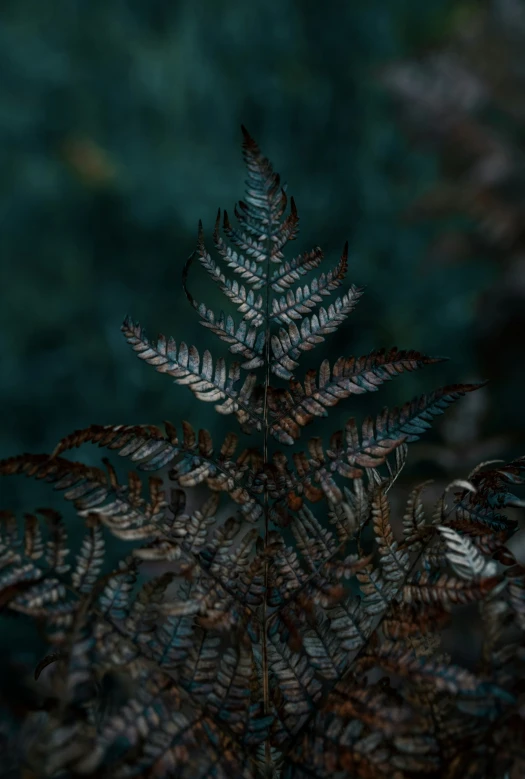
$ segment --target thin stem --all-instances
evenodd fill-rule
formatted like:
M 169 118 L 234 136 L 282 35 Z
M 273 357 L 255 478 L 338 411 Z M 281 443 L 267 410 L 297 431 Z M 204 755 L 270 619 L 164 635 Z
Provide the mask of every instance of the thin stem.
M 268 714 L 270 707 L 269 682 L 269 672 L 267 646 L 267 598 L 269 578 L 269 567 L 267 555 L 269 528 L 269 500 L 267 478 L 264 483 L 264 595 L 262 629 L 262 663 L 263 685 L 263 702 L 264 714 Z M 268 462 L 268 446 L 269 434 L 268 411 L 268 395 L 270 379 L 270 294 L 269 286 L 270 270 L 271 237 L 267 238 L 266 277 L 266 306 L 265 373 L 263 415 L 263 429 L 264 433 L 263 452 L 263 472 L 266 473 L 266 466 Z M 267 767 L 271 765 L 270 745 L 267 738 L 265 746 L 265 759 Z M 271 226 L 271 218 L 267 221 Z

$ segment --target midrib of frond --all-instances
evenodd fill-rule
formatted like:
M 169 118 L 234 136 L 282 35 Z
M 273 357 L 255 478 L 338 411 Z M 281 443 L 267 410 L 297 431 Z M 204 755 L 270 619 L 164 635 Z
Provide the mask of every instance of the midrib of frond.
M 270 273 L 270 260 L 271 256 L 273 224 L 269 194 L 267 193 L 264 206 L 267 228 L 265 236 L 266 257 L 265 270 L 265 329 L 264 368 L 265 377 L 263 409 L 263 472 L 265 471 L 269 461 L 268 446 L 270 429 L 269 416 L 269 392 L 271 365 L 270 360 Z M 269 663 L 267 629 L 268 613 L 269 567 L 267 552 L 269 541 L 269 498 L 268 485 L 265 480 L 264 487 L 264 550 L 265 554 L 264 571 L 264 596 L 261 634 L 262 638 L 263 709 L 263 714 L 267 715 L 270 711 Z M 272 761 L 270 741 L 266 738 L 264 749 L 266 768 L 270 771 Z
M 248 178 L 246 194 L 246 204 L 240 204 L 244 215 L 236 214 L 251 235 L 256 235 L 259 247 L 263 246 L 264 250 L 258 258 L 259 263 L 265 261 L 265 343 L 263 364 L 265 377 L 264 388 L 262 429 L 263 435 L 263 473 L 269 463 L 268 445 L 270 432 L 269 415 L 269 398 L 271 363 L 270 336 L 270 263 L 273 259 L 276 263 L 281 261 L 280 252 L 274 253 L 274 237 L 279 235 L 279 220 L 286 205 L 278 177 L 273 172 L 270 163 L 262 157 L 257 147 L 243 128 L 245 139 L 245 159 L 248 169 Z M 265 715 L 270 712 L 269 663 L 269 652 L 267 632 L 268 611 L 269 567 L 267 552 L 269 544 L 269 494 L 267 482 L 265 482 L 263 506 L 264 516 L 264 535 L 263 544 L 265 552 L 264 569 L 264 598 L 262 610 L 261 650 L 263 698 L 263 710 Z M 264 747 L 264 760 L 266 771 L 270 770 L 273 763 L 270 741 L 265 738 Z M 295 216 L 295 208 L 292 203 L 292 210 Z

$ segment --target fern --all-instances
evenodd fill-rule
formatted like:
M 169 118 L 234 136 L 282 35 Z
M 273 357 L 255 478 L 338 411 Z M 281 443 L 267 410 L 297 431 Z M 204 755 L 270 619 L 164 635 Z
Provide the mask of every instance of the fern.
M 525 458 L 490 470 L 475 469 L 466 480 L 452 482 L 428 519 L 422 501 L 423 484 L 411 491 L 402 520 L 403 536 L 397 540 L 387 496 L 404 466 L 408 448 L 449 405 L 482 384 L 452 384 L 365 419 L 359 428 L 354 418 L 332 434 L 327 448 L 319 437 L 308 438 L 305 448 L 270 452 L 270 441 L 293 448 L 306 427 L 349 396 L 376 391 L 384 381 L 442 360 L 392 346 L 358 358 L 346 355 L 295 376 L 303 356 L 341 326 L 360 300 L 362 289 L 346 283 L 348 244 L 334 267 L 302 284 L 302 277 L 318 269 L 324 256 L 318 247 L 286 261 L 283 250 L 297 236 L 299 217 L 280 180 L 244 127 L 243 153 L 248 172 L 246 197 L 235 209 L 238 228 L 218 212 L 213 239 L 221 264 L 211 259 L 200 224 L 196 250 L 184 267 L 183 286 L 204 327 L 240 359 L 230 362 L 170 337 L 149 341 L 142 327 L 127 316 L 121 330 L 138 357 L 226 415 L 236 415 L 241 431 L 253 435 L 253 445 L 238 452 L 239 436 L 230 430 L 217 448 L 209 432 L 182 421 L 180 437 L 174 425 L 93 425 L 64 437 L 51 455 L 22 454 L 0 462 L 0 473 L 44 479 L 64 494 L 86 525 L 86 534 L 74 561 L 67 547 L 66 526 L 58 513 L 43 509 L 25 516 L 23 529 L 9 511 L 0 515 L 0 601 L 5 612 L 36 620 L 49 645 L 49 654 L 36 666 L 35 677 L 47 676 L 48 694 L 44 704 L 11 714 L 11 727 L 1 736 L 26 777 L 283 777 L 444 777 L 504 775 L 511 759 L 524 753 L 517 734 L 524 715 L 519 678 L 524 673 L 525 572 L 505 545 L 516 526 L 501 511 L 520 502 L 505 486 L 525 482 Z M 440 629 L 448 623 L 455 604 L 478 603 L 486 629 L 482 665 L 471 671 L 451 662 L 440 650 Z M 214 312 L 190 293 L 187 277 L 196 258 L 241 316 Z M 125 483 L 106 457 L 102 471 L 64 456 L 86 442 L 113 452 L 133 466 Z M 114 570 L 104 574 L 105 540 L 110 534 L 134 546 Z M 199 509 L 185 513 L 184 489 L 205 483 L 210 495 Z M 171 572 L 140 581 L 139 572 L 149 562 L 170 563 Z M 237 515 L 219 521 L 218 512 L 223 491 L 238 506 Z M 373 668 L 388 674 L 373 682 L 365 674 Z M 168 467 L 167 477 L 151 475 Z M 455 487 L 451 509 L 446 501 Z

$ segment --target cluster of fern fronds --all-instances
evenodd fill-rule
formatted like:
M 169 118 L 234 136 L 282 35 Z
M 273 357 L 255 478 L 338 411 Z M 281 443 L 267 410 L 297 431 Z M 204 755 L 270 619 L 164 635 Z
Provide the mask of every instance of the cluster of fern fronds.
M 255 445 L 238 452 L 239 436 L 230 431 L 217 447 L 208 431 L 191 425 L 90 426 L 63 439 L 51 455 L 22 454 L 0 462 L 0 474 L 22 474 L 47 481 L 71 502 L 87 529 L 77 556 L 69 555 L 63 517 L 48 509 L 25 515 L 23 527 L 9 511 L 1 513 L 0 600 L 3 610 L 33 619 L 50 650 L 35 669 L 34 696 L 16 704 L 2 695 L 1 776 L 54 777 L 306 778 L 311 777 L 502 777 L 523 775 L 525 768 L 525 571 L 506 546 L 517 524 L 504 515 L 505 506 L 521 504 L 508 485 L 525 483 L 525 457 L 506 464 L 485 463 L 447 489 L 430 517 L 423 508 L 424 483 L 410 492 L 398 534 L 390 515 L 388 494 L 405 463 L 408 447 L 451 402 L 480 385 L 450 385 L 357 424 L 353 418 L 325 444 L 319 437 L 309 439 L 306 451 L 270 451 L 271 440 L 292 447 L 308 424 L 350 395 L 372 391 L 397 374 L 439 361 L 414 351 L 379 350 L 360 358 L 342 357 L 331 366 L 326 359 L 300 381 L 294 374 L 302 352 L 311 350 L 344 321 L 362 292 L 353 285 L 325 309 L 321 300 L 343 284 L 347 269 L 347 246 L 337 266 L 302 287 L 295 282 L 321 264 L 322 252 L 317 248 L 286 262 L 280 249 L 297 234 L 298 218 L 293 199 L 287 217 L 285 189 L 251 137 L 244 130 L 244 154 L 248 172 L 246 200 L 237 207 L 238 230 L 223 216 L 223 230 L 236 251 L 220 235 L 218 218 L 213 241 L 223 260 L 247 285 L 228 278 L 207 252 L 201 228 L 195 256 L 244 317 L 239 323 L 222 313 L 218 316 L 186 292 L 205 325 L 243 359 L 227 367 L 224 359 L 163 337 L 150 342 L 141 328 L 127 318 L 122 330 L 139 357 L 190 388 L 199 400 L 215 402 L 217 411 L 236 416 L 243 432 L 252 434 Z M 467 603 L 477 607 L 484 638 L 477 667 L 465 669 L 448 657 L 442 642 L 443 630 Z M 125 482 L 108 459 L 101 470 L 64 456 L 86 442 L 109 450 L 134 464 Z M 129 543 L 129 553 L 114 571 L 104 571 L 107 536 Z M 185 512 L 185 489 L 206 483 L 210 495 L 199 509 Z M 238 506 L 237 514 L 224 521 L 217 518 L 222 492 Z M 169 571 L 144 580 L 140 570 L 153 562 L 169 563 Z M 286 386 L 270 385 L 272 374 Z

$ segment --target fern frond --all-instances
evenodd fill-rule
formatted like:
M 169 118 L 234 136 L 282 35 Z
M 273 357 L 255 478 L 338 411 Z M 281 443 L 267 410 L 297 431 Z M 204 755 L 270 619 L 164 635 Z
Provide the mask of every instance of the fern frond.
M 130 594 L 136 581 L 137 575 L 137 559 L 130 557 L 119 563 L 119 567 L 109 578 L 109 580 L 102 591 L 98 596 L 98 603 L 102 614 L 113 619 L 122 620 L 129 616 L 131 606 L 130 601 Z
M 33 560 L 37 560 L 41 558 L 44 553 L 44 544 L 40 527 L 36 516 L 31 514 L 24 514 L 24 555 Z M 8 543 L 5 545 L 14 547 L 18 546 L 18 541 L 15 536 L 10 539 L 5 539 Z M 16 536 L 18 532 L 15 523 Z M 12 516 L 16 523 L 14 513 Z M 2 534 L 2 538 L 6 537 Z
M 173 376 L 178 384 L 187 385 L 199 400 L 210 402 L 224 400 L 223 404 L 217 404 L 214 409 L 222 414 L 241 413 L 254 425 L 257 430 L 261 429 L 261 422 L 254 417 L 249 402 L 256 380 L 255 374 L 248 374 L 240 390 L 234 389 L 240 378 L 239 362 L 232 363 L 227 374 L 224 360 L 220 358 L 215 361 L 215 371 L 211 353 L 206 349 L 203 355 L 202 362 L 198 351 L 194 346 L 187 347 L 183 341 L 178 350 L 174 340 L 160 336 L 156 343 L 149 341 L 140 325 L 136 324 L 128 317 L 121 326 L 128 342 L 137 353 L 139 357 L 155 367 L 157 371 Z
M 405 545 L 409 546 L 412 550 L 417 552 L 421 550 L 422 546 L 421 536 L 426 520 L 424 508 L 421 498 L 421 494 L 425 487 L 432 483 L 432 480 L 428 480 L 416 486 L 411 492 L 407 500 L 406 509 L 402 519 L 403 525 L 403 533 L 405 540 Z
M 506 489 L 505 484 L 515 484 L 519 485 L 525 483 L 525 456 L 512 461 L 502 468 L 496 468 L 485 471 L 481 470 L 481 465 L 468 476 L 474 486 L 475 492 L 463 491 L 457 495 L 456 506 L 456 515 L 459 520 L 479 523 L 495 532 L 502 532 L 508 537 L 518 524 L 499 511 L 506 506 L 520 507 L 524 505 L 523 501 Z
M 324 558 L 329 557 L 335 553 L 338 547 L 337 543 L 332 532 L 321 525 L 308 506 L 305 505 L 299 510 L 297 518 L 293 520 L 291 527 L 299 549 L 311 568 L 315 568 L 317 563 Z
M 337 634 L 341 641 L 341 646 L 348 651 L 354 651 L 359 649 L 365 645 L 372 631 L 373 624 L 372 619 L 372 615 L 363 607 L 362 602 L 356 601 L 355 597 L 349 597 L 326 612 L 330 620 L 330 629 Z
M 247 466 L 242 464 L 246 456 L 242 453 L 235 463 L 232 459 L 239 439 L 234 433 L 227 434 L 217 456 L 215 456 L 212 440 L 208 430 L 200 429 L 197 434 L 189 423 L 182 422 L 183 436 L 180 440 L 176 428 L 169 422 L 165 422 L 167 436 L 158 427 L 150 425 L 140 426 L 107 426 L 95 425 L 76 431 L 63 439 L 55 448 L 52 457 L 59 460 L 59 455 L 70 449 L 88 442 L 117 451 L 121 457 L 130 457 L 139 470 L 150 471 L 159 470 L 176 458 L 180 458 L 174 466 L 173 472 L 181 486 L 194 486 L 205 481 L 213 491 L 228 491 L 233 500 L 239 504 L 246 519 L 255 522 L 260 515 L 261 509 L 257 496 L 241 483 L 243 473 Z M 28 455 L 29 463 L 5 461 L 0 461 L 0 473 L 27 472 L 30 463 L 38 461 L 39 455 Z M 47 457 L 42 456 L 42 467 L 49 466 L 53 468 Z M 105 483 L 105 474 L 98 470 L 100 483 Z M 67 468 L 68 461 L 63 460 L 60 467 Z
M 143 643 L 149 639 L 156 626 L 156 618 L 159 606 L 166 596 L 166 590 L 173 582 L 175 578 L 175 573 L 170 571 L 143 583 L 131 606 L 126 622 L 126 630 L 134 639 Z
M 321 683 L 317 680 L 306 655 L 293 652 L 288 646 L 280 641 L 278 634 L 274 633 L 269 638 L 268 651 L 275 703 L 279 718 L 287 733 L 291 733 L 299 727 L 304 716 L 312 710 L 321 694 Z
M 446 606 L 460 603 L 464 604 L 481 599 L 500 582 L 499 577 L 493 576 L 475 581 L 467 581 L 450 576 L 445 573 L 438 575 L 425 572 L 417 572 L 410 582 L 403 587 L 403 597 L 406 603 L 420 602 L 440 604 Z
M 268 727 L 273 721 L 272 717 L 257 717 L 257 707 L 252 708 L 250 702 L 250 692 L 252 672 L 252 659 L 251 652 L 242 642 L 237 650 L 231 648 L 222 653 L 215 678 L 211 677 L 209 682 L 214 686 L 206 696 L 206 708 L 220 721 L 224 721 L 234 733 L 242 737 L 245 743 L 256 744 L 268 737 Z
M 265 320 L 265 313 L 263 307 L 263 298 L 261 294 L 255 297 L 253 289 L 248 291 L 235 280 L 227 279 L 218 266 L 212 259 L 205 246 L 202 222 L 199 221 L 197 256 L 201 264 L 219 287 L 225 296 L 238 306 L 238 310 L 243 314 L 243 319 L 251 321 L 254 327 L 259 327 Z M 254 289 L 258 289 L 264 284 L 265 278 L 259 266 L 246 260 L 250 266 L 253 264 L 253 276 L 250 281 Z M 224 242 L 219 237 L 220 213 L 219 209 L 215 225 L 214 236 L 214 242 L 220 253 L 225 254 Z M 245 266 L 235 265 L 236 271 L 242 271 L 243 276 L 249 273 Z M 228 263 L 232 265 L 232 260 Z
M 325 710 L 330 712 L 346 720 L 351 719 L 358 720 L 371 728 L 389 736 L 393 736 L 402 732 L 408 724 L 413 724 L 413 713 L 410 707 L 403 701 L 398 700 L 394 704 L 394 697 L 378 685 L 371 685 L 364 689 L 355 688 L 355 682 L 339 682 L 332 690 L 325 704 Z
M 271 496 L 282 500 L 291 489 L 297 493 L 303 491 L 307 498 L 314 502 L 322 499 L 324 494 L 333 504 L 342 501 L 342 492 L 335 482 L 332 474 L 336 473 L 347 479 L 356 479 L 363 475 L 361 468 L 376 468 L 384 463 L 391 453 L 406 442 L 415 441 L 430 425 L 429 421 L 433 416 L 441 414 L 447 406 L 464 394 L 479 388 L 476 384 L 448 385 L 428 395 L 422 395 L 401 407 L 390 410 L 386 408 L 374 420 L 367 416 L 362 425 L 362 434 L 360 440 L 355 419 L 347 420 L 344 433 L 345 445 L 343 441 L 343 431 L 338 431 L 332 435 L 329 449 L 324 449 L 318 436 L 309 440 L 308 445 L 311 458 L 307 458 L 305 452 L 295 452 L 292 456 L 295 472 L 291 468 L 284 454 L 276 453 L 273 458 L 273 465 L 279 478 L 268 482 Z
M 222 544 L 210 567 L 211 572 L 215 574 L 221 581 L 231 584 L 233 579 L 232 572 L 236 578 L 245 572 L 251 561 L 251 556 L 260 533 L 254 528 L 244 535 L 241 540 L 238 540 L 234 549 L 230 549 L 226 544 Z
M 299 329 L 293 320 L 286 328 L 280 328 L 278 334 L 271 336 L 271 346 L 273 357 L 270 364 L 272 373 L 283 379 L 292 379 L 293 371 L 298 365 L 297 361 L 302 351 L 310 351 L 318 344 L 323 342 L 326 335 L 336 331 L 339 326 L 355 307 L 364 290 L 352 285 L 349 291 L 329 305 L 328 310 L 323 307 L 319 307 L 319 312 L 304 318 Z
M 455 573 L 463 579 L 470 580 L 480 577 L 493 577 L 496 573 L 496 563 L 486 560 L 470 539 L 461 535 L 453 529 L 445 526 L 438 526 L 438 529 L 444 538 L 448 548 L 447 557 Z
M 239 254 L 228 246 L 220 236 L 218 230 L 218 225 L 216 224 L 214 235 L 214 240 L 215 246 L 218 252 L 223 258 L 227 265 L 231 268 L 251 285 L 255 291 L 264 286 L 266 281 L 266 275 L 264 269 L 252 259 Z
M 412 371 L 446 359 L 428 357 L 416 351 L 403 351 L 394 346 L 391 350 L 380 349 L 360 358 L 339 358 L 330 370 L 329 360 L 322 361 L 319 371 L 313 370 L 307 371 L 303 387 L 300 382 L 290 381 L 290 392 L 270 392 L 270 412 L 273 418 L 270 429 L 273 435 L 282 443 L 293 443 L 300 435 L 300 428 L 306 426 L 316 417 L 326 417 L 328 413 L 327 409 L 336 405 L 341 400 L 353 395 L 376 391 L 380 385 L 405 371 Z
M 67 534 L 63 519 L 60 513 L 52 509 L 40 509 L 39 512 L 45 518 L 49 531 L 49 538 L 46 545 L 45 557 L 48 566 L 59 574 L 63 574 L 70 569 L 70 565 L 65 562 L 70 550 L 66 547 L 67 539 Z
M 392 442 L 407 443 L 418 440 L 421 434 L 429 428 L 432 417 L 442 414 L 446 407 L 463 395 L 484 386 L 483 382 L 478 384 L 458 384 L 448 385 L 427 395 L 425 394 L 415 398 L 402 406 L 389 410 L 385 408 L 375 421 L 376 434 L 374 434 L 374 424 L 371 417 L 367 417 L 362 427 L 363 443 L 359 444 L 356 434 L 356 428 L 354 420 L 350 420 L 346 428 L 348 462 L 368 466 L 366 459 L 361 456 L 360 452 L 364 450 L 366 454 L 371 453 L 373 458 L 377 453 L 379 461 L 384 461 L 382 446 L 392 451 Z M 357 443 L 357 455 L 352 455 L 352 449 Z M 373 467 L 380 463 L 373 461 L 369 463 Z
M 263 554 L 258 553 L 245 569 L 243 569 L 233 583 L 233 587 L 238 602 L 247 604 L 249 607 L 260 606 L 264 601 L 267 591 L 267 587 L 264 574 L 265 562 Z
M 183 513 L 177 514 L 174 519 L 171 529 L 173 536 L 178 538 L 183 549 L 189 553 L 198 552 L 205 545 L 208 534 L 208 530 L 216 521 L 216 514 L 220 501 L 220 497 L 218 493 L 214 491 L 199 509 L 195 509 L 191 515 Z
M 269 539 L 269 548 L 271 552 L 271 573 L 270 577 L 271 584 L 267 602 L 272 606 L 277 606 L 287 602 L 291 595 L 307 578 L 306 572 L 302 569 L 296 552 L 290 547 L 286 547 L 281 536 L 273 532 Z
M 348 243 L 346 243 L 339 263 L 337 267 L 329 271 L 327 275 L 323 273 L 320 277 L 312 279 L 310 286 L 298 287 L 295 292 L 290 289 L 286 296 L 279 299 L 273 298 L 272 303 L 272 321 L 288 326 L 293 320 L 302 319 L 303 315 L 308 313 L 317 304 L 322 302 L 322 298 L 340 286 L 346 275 L 348 264 Z
M 433 631 L 438 627 L 442 627 L 450 621 L 450 615 L 441 604 L 431 605 L 425 603 L 425 608 L 420 608 L 418 602 L 413 604 L 394 602 L 391 606 L 387 616 L 382 622 L 382 631 L 386 638 L 392 641 L 424 635 Z
M 311 615 L 306 629 L 303 634 L 303 646 L 312 666 L 323 679 L 338 680 L 347 664 L 347 654 L 341 643 L 340 637 L 332 630 L 330 621 L 318 610 Z
M 75 569 L 72 574 L 72 583 L 74 588 L 79 592 L 85 594 L 91 592 L 100 574 L 104 559 L 105 551 L 105 544 L 102 529 L 97 517 L 91 518 L 88 523 L 88 532 L 84 537 L 79 555 L 77 556 Z
M 398 582 L 405 579 L 409 569 L 409 556 L 407 552 L 399 550 L 397 541 L 395 541 L 390 521 L 390 511 L 387 498 L 382 489 L 379 487 L 372 501 L 372 510 L 373 526 L 379 551 L 382 573 L 387 581 Z
M 142 651 L 151 659 L 156 661 L 160 667 L 169 670 L 178 670 L 184 665 L 193 645 L 193 637 L 195 626 L 193 616 L 182 615 L 184 616 L 166 616 L 157 626 L 153 635 L 145 637 L 140 637 Z M 189 590 L 180 599 L 186 601 Z
M 246 370 L 252 370 L 263 365 L 264 361 L 262 356 L 264 351 L 265 333 L 261 330 L 258 334 L 256 326 L 248 327 L 244 319 L 237 327 L 231 315 L 226 316 L 222 310 L 218 320 L 214 313 L 203 304 L 195 304 L 196 309 L 203 320 L 201 324 L 215 334 L 223 341 L 230 344 L 229 351 L 234 354 L 241 354 L 245 361 L 240 367 Z
M 397 590 L 392 581 L 388 580 L 383 574 L 382 570 L 375 568 L 372 564 L 368 564 L 362 570 L 358 571 L 357 576 L 363 596 L 362 606 L 371 617 L 386 612 L 392 600 L 396 594 Z
M 508 698 L 506 693 L 487 683 L 461 667 L 420 658 L 410 649 L 404 648 L 396 643 L 385 642 L 371 653 L 358 661 L 358 666 L 361 671 L 368 667 L 372 667 L 377 664 L 384 668 L 414 680 L 421 678 L 427 680 L 434 685 L 438 691 L 448 691 L 454 694 L 460 694 L 474 697 L 492 695 Z
M 235 215 L 247 234 L 240 234 L 232 229 L 225 214 L 225 229 L 229 238 L 241 248 L 249 250 L 257 262 L 262 263 L 268 259 L 275 263 L 280 263 L 282 259 L 281 248 L 285 243 L 294 239 L 297 233 L 298 218 L 295 204 L 292 198 L 290 215 L 283 223 L 279 222 L 287 206 L 287 199 L 284 189 L 280 184 L 280 176 L 275 173 L 269 160 L 262 155 L 258 146 L 243 126 L 243 155 L 248 171 L 246 194 L 246 202 L 239 201 L 239 209 L 235 209 Z M 272 240 L 270 250 L 261 239 L 269 234 Z
M 273 271 L 270 280 L 271 286 L 274 291 L 279 293 L 284 292 L 296 281 L 302 276 L 319 266 L 324 258 L 324 254 L 319 246 L 312 250 L 304 253 L 295 258 L 290 261 L 285 261 L 277 268 Z M 347 250 L 347 245 L 345 244 L 344 254 Z

